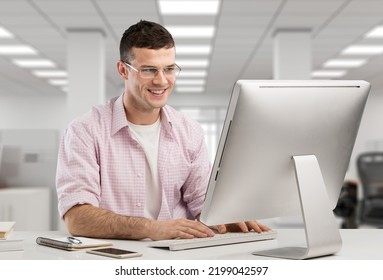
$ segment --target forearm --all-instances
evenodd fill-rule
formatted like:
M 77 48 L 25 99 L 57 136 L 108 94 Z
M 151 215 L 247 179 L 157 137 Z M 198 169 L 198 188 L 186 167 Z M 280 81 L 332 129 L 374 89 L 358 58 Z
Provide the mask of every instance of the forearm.
M 150 237 L 151 230 L 153 221 L 145 218 L 135 217 L 129 217 L 120 215 L 105 209 L 98 208 L 91 205 L 86 204 L 84 205 L 78 205 L 71 208 L 64 216 L 65 222 L 69 231 L 73 235 L 100 238 L 129 239 L 141 239 Z

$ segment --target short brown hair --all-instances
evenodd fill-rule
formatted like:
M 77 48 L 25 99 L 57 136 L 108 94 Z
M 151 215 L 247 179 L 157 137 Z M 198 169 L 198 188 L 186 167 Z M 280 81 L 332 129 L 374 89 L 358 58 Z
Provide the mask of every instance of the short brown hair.
M 175 44 L 172 36 L 166 28 L 161 25 L 157 23 L 143 20 L 140 20 L 139 22 L 133 25 L 126 30 L 123 35 L 120 42 L 120 60 L 127 62 L 129 62 L 133 59 L 132 54 L 132 47 L 141 48 L 157 49 L 166 48 L 172 48 Z

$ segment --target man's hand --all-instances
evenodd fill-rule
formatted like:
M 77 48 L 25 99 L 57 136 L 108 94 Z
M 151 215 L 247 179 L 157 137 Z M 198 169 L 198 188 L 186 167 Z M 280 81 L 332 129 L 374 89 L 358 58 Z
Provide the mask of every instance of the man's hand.
M 152 220 L 149 231 L 149 237 L 153 240 L 171 239 L 176 238 L 181 238 L 188 239 L 198 237 L 209 237 L 214 236 L 214 232 L 208 227 L 196 220 L 182 219 L 176 219 L 178 220 L 158 221 Z
M 211 228 L 216 230 L 221 234 L 229 232 L 240 232 L 240 231 L 244 232 L 248 232 L 252 230 L 259 233 L 264 231 L 268 231 L 271 229 L 270 228 L 255 221 L 248 221 L 244 222 L 236 223 L 231 224 L 219 225 L 211 227 Z

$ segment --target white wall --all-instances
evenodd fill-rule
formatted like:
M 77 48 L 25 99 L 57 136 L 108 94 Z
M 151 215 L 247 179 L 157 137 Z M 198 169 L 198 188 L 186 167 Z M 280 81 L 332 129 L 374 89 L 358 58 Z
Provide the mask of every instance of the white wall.
M 6 95 L 0 95 L 0 129 L 55 129 L 62 130 L 66 125 L 66 104 L 65 93 L 61 96 L 21 96 L 13 97 Z

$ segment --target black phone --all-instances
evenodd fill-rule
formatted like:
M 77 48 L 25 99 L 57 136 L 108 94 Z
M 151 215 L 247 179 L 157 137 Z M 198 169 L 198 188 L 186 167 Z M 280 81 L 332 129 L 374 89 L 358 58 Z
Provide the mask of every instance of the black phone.
M 106 248 L 94 249 L 86 251 L 88 253 L 93 254 L 110 257 L 117 258 L 129 258 L 138 257 L 142 256 L 142 254 L 137 252 L 127 250 L 111 247 L 110 248 Z

